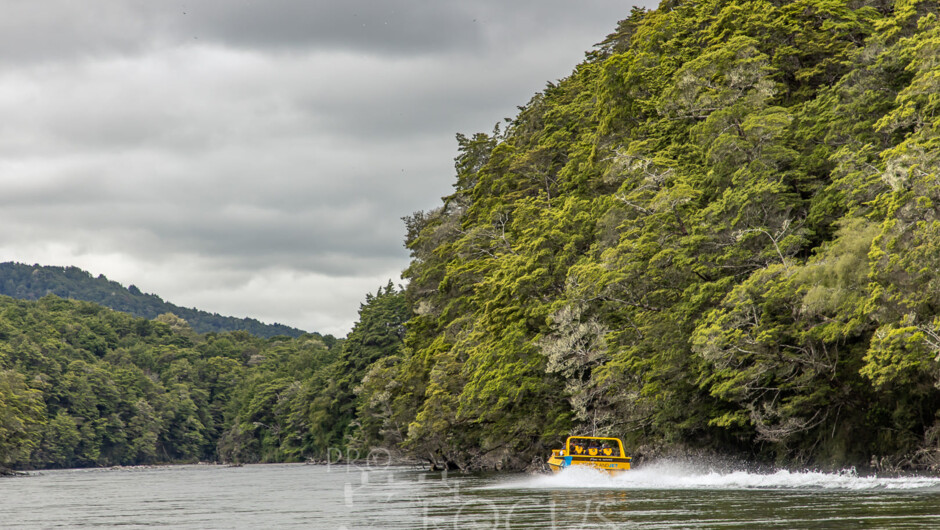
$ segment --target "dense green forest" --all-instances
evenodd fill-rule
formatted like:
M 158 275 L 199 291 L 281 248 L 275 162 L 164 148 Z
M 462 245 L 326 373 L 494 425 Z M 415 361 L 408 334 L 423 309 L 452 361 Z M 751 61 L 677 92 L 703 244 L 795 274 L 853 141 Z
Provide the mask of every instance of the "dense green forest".
M 550 85 L 490 134 L 459 135 L 454 190 L 437 208 L 407 217 L 405 242 L 412 256 L 403 292 L 390 285 L 367 297 L 352 333 L 341 342 L 314 335 L 260 339 L 243 332 L 196 334 L 179 318 L 137 319 L 90 304 L 47 297 L 35 303 L 0 298 L 0 466 L 90 465 L 171 460 L 280 461 L 322 456 L 331 448 L 391 447 L 443 467 L 520 469 L 539 461 L 570 432 L 620 435 L 638 457 L 687 452 L 723 454 L 791 466 L 868 465 L 880 469 L 940 469 L 940 26 L 937 0 L 665 0 L 657 10 L 636 9 L 564 79 Z
M 316 334 L 262 339 L 243 331 L 197 335 L 183 320 L 169 313 L 148 321 L 90 303 L 47 296 L 38 301 L 22 301 L 0 295 L 0 468 L 82 467 L 194 461 L 255 462 L 301 461 L 308 458 L 337 458 L 360 437 L 361 425 L 354 421 L 358 406 L 354 391 L 367 366 L 398 351 L 407 313 L 403 295 L 390 284 L 368 298 L 360 313 L 360 321 L 344 341 Z
M 94 302 L 119 311 L 150 319 L 166 313 L 172 313 L 186 320 L 193 330 L 199 333 L 245 330 L 254 335 L 265 338 L 282 335 L 298 337 L 306 332 L 281 324 L 266 324 L 252 318 L 236 318 L 178 306 L 165 301 L 155 294 L 145 294 L 132 284 L 127 288 L 101 275 L 94 277 L 88 272 L 76 267 L 65 267 L 30 265 L 11 262 L 0 263 L 0 295 L 27 300 L 37 300 L 49 294 L 53 294 L 59 297 Z
M 370 368 L 362 396 L 382 416 L 386 440 L 441 464 L 463 468 L 520 467 L 542 457 L 570 431 L 620 435 L 642 456 L 681 451 L 712 451 L 790 465 L 938 468 L 940 461 L 940 32 L 936 0 L 665 0 L 657 11 L 636 9 L 563 80 L 550 84 L 493 133 L 460 136 L 454 191 L 439 208 L 407 218 L 407 245 L 412 254 L 406 296 L 413 311 L 402 353 Z

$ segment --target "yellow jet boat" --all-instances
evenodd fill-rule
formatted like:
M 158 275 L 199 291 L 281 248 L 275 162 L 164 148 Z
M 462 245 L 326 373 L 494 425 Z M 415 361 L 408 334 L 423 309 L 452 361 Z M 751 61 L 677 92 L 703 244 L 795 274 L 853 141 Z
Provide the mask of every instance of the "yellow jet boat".
M 579 436 L 569 436 L 566 441 L 564 449 L 553 450 L 548 462 L 550 468 L 555 474 L 570 466 L 587 466 L 614 475 L 624 472 L 631 468 L 631 457 L 626 456 L 620 439 L 616 438 Z

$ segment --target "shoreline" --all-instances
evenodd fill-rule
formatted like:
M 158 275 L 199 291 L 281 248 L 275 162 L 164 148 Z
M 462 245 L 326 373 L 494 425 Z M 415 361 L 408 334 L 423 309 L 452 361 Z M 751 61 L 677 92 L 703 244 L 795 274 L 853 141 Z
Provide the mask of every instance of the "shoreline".
M 183 467 L 220 467 L 233 468 L 257 466 L 335 466 L 369 468 L 376 469 L 394 467 L 403 467 L 420 468 L 430 471 L 430 467 L 426 462 L 406 459 L 394 459 L 377 463 L 373 460 L 360 459 L 360 460 L 331 462 L 326 460 L 311 460 L 295 462 L 263 462 L 241 463 L 236 464 L 219 462 L 174 462 L 132 465 L 100 466 L 88 466 L 84 467 L 16 469 L 0 468 L 0 477 L 18 477 L 29 476 L 46 472 L 93 471 L 126 471 Z
M 190 467 L 236 468 L 256 466 L 309 466 L 355 468 L 364 471 L 394 468 L 409 468 L 416 471 L 445 473 L 427 462 L 400 458 L 380 463 L 364 459 L 351 461 L 330 462 L 325 460 L 310 460 L 302 462 L 261 462 L 237 464 L 214 462 L 185 462 L 114 466 L 62 468 L 50 468 L 19 470 L 7 468 L 0 468 L 0 479 L 41 475 L 47 472 L 82 472 L 135 471 Z M 836 475 L 849 474 L 859 477 L 897 478 L 940 478 L 940 472 L 929 470 L 879 470 L 868 467 L 859 468 L 852 466 L 836 469 L 809 466 L 797 467 L 750 464 L 742 461 L 730 462 L 709 461 L 703 460 L 697 461 L 687 458 L 663 457 L 647 460 L 642 464 L 635 466 L 632 471 L 641 471 L 646 467 L 664 463 L 690 466 L 697 471 L 715 473 L 722 475 L 743 472 L 760 475 L 772 475 L 780 472 L 799 473 L 819 473 Z M 498 473 L 517 474 L 534 476 L 541 475 L 551 476 L 551 472 L 519 469 L 485 470 L 457 470 L 445 471 L 457 475 L 469 475 Z

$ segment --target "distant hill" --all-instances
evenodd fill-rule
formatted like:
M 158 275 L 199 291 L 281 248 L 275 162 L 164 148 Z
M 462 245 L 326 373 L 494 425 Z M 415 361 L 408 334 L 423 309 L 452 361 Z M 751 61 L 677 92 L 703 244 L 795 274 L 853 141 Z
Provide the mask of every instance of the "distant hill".
M 256 336 L 264 338 L 281 335 L 297 337 L 306 331 L 280 324 L 267 324 L 251 318 L 236 318 L 178 306 L 163 300 L 159 296 L 141 292 L 135 285 L 124 286 L 101 275 L 94 277 L 88 272 L 76 267 L 66 267 L 29 265 L 12 262 L 0 263 L 0 294 L 23 300 L 37 300 L 51 293 L 60 297 L 93 302 L 123 312 L 150 319 L 169 312 L 186 320 L 195 332 L 199 333 L 244 330 Z

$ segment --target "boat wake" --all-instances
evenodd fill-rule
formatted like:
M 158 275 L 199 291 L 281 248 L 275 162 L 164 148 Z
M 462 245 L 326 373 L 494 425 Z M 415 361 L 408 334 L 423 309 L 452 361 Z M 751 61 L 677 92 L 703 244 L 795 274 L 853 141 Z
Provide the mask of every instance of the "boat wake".
M 861 476 L 853 470 L 847 470 L 837 473 L 827 473 L 815 471 L 798 471 L 778 470 L 769 474 L 738 470 L 716 470 L 704 469 L 677 462 L 663 461 L 642 466 L 612 478 L 605 473 L 583 467 L 570 467 L 555 475 L 534 477 L 524 480 L 489 486 L 495 489 L 570 489 L 574 488 L 601 489 L 665 490 L 688 489 L 793 489 L 848 490 L 891 490 L 940 489 L 940 477 L 920 476 L 891 477 Z

